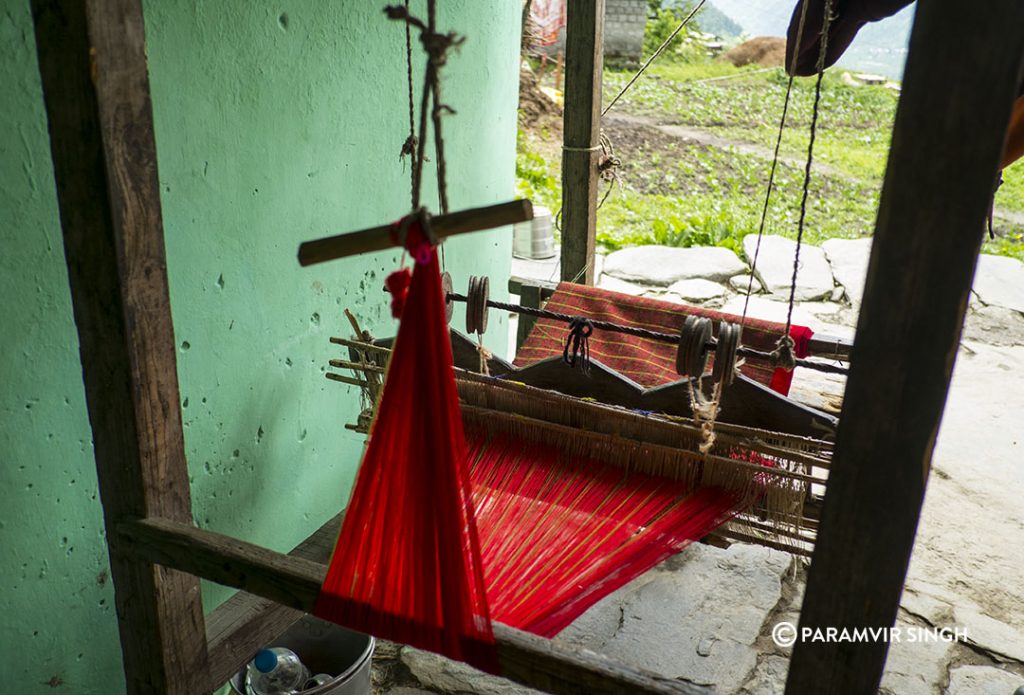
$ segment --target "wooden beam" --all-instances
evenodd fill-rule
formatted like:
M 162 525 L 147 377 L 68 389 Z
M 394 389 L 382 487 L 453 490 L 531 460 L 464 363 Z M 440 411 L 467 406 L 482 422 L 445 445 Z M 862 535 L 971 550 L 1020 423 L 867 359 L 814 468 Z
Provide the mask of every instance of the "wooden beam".
M 563 123 L 562 196 L 561 279 L 571 281 L 578 279 L 589 286 L 594 283 L 594 267 L 599 150 L 605 0 L 574 0 L 567 4 L 564 119 Z
M 85 390 L 107 534 L 128 693 L 196 693 L 206 664 L 206 642 L 198 579 L 157 566 L 126 551 L 114 529 L 126 519 L 156 514 L 187 526 L 191 521 L 190 489 L 184 450 L 164 244 L 141 3 L 137 0 L 32 0 L 32 10 L 74 315 L 78 332 Z
M 514 201 L 440 215 L 431 218 L 430 225 L 433 234 L 439 239 L 513 224 L 533 219 L 532 202 L 528 199 L 519 199 Z M 388 249 L 396 245 L 392 237 L 392 223 L 366 229 L 305 242 L 300 245 L 297 255 L 300 265 L 305 266 L 359 254 Z
M 240 591 L 206 617 L 209 664 L 206 689 L 213 690 L 223 684 L 254 656 L 259 649 L 275 640 L 303 616 L 303 612 L 244 591 Z M 322 526 L 290 552 L 288 556 L 304 558 L 322 563 L 328 563 L 340 529 L 342 515 L 338 514 Z
M 994 0 L 979 5 L 950 0 L 933 0 L 918 4 L 884 186 L 832 468 L 800 620 L 800 629 L 889 627 L 894 624 L 922 504 L 934 446 L 947 393 L 1011 107 L 1021 78 L 1024 53 L 1024 4 L 1018 0 Z M 788 674 L 787 693 L 875 693 L 879 687 L 888 646 L 885 642 L 796 642 Z
M 124 522 L 118 529 L 118 536 L 142 557 L 229 586 L 236 587 L 298 610 L 311 611 L 327 571 L 326 563 L 282 554 L 252 544 L 179 522 L 151 518 Z M 615 662 L 607 657 L 588 651 L 573 648 L 501 625 L 494 625 L 502 676 L 553 693 L 583 694 L 618 693 L 681 693 L 687 695 L 710 695 L 710 691 L 679 680 L 662 678 Z

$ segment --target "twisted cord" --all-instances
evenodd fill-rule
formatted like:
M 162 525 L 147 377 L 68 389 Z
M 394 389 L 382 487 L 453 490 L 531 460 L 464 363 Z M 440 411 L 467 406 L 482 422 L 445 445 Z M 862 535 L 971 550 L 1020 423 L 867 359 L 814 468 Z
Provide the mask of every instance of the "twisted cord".
M 819 116 L 821 92 L 828 44 L 828 34 L 832 18 L 832 0 L 825 0 L 824 13 L 819 55 L 817 67 L 817 76 L 810 128 L 807 160 L 805 167 L 796 246 L 784 338 L 789 336 L 795 300 L 795 295 L 803 233 L 805 228 L 806 213 L 813 160 L 813 153 Z

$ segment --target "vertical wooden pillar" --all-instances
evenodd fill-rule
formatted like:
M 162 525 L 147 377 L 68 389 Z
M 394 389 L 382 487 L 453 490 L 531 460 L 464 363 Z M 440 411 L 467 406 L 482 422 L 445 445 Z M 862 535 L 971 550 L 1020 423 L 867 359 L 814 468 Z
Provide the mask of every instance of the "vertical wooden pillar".
M 166 266 L 141 1 L 133 0 L 31 0 L 67 264 L 107 536 L 128 693 L 202 693 L 206 667 L 206 640 L 198 579 L 131 556 L 116 530 L 119 523 L 135 518 L 160 517 L 191 524 L 190 489 L 185 457 Z
M 592 285 L 594 281 L 594 262 L 597 200 L 601 97 L 605 0 L 572 0 L 567 7 L 562 176 L 562 223 L 561 280 L 574 280 L 578 275 L 584 284 Z
M 947 393 L 1011 107 L 1021 78 L 1024 53 L 1024 4 L 1018 0 L 997 0 L 973 5 L 954 0 L 919 2 L 884 185 L 836 448 L 800 620 L 800 629 L 888 627 L 894 625 L 924 496 L 934 446 Z M 788 675 L 787 693 L 876 693 L 889 647 L 885 642 L 796 642 Z

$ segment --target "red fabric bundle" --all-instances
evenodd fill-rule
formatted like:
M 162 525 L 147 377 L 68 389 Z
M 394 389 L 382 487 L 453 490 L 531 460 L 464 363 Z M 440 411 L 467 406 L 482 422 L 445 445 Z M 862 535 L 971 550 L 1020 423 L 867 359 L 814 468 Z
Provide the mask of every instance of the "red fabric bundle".
M 544 307 L 548 310 L 674 334 L 678 333 L 686 316 L 691 314 L 712 319 L 716 333 L 719 320 L 741 323 L 741 317 L 644 297 L 635 297 L 598 288 L 562 282 Z M 680 379 L 675 367 L 676 347 L 669 343 L 596 329 L 589 339 L 590 356 L 648 389 Z M 549 357 L 562 355 L 567 329 L 563 322 L 539 318 L 524 344 L 520 347 L 515 360 L 516 366 L 525 366 Z M 767 352 L 774 350 L 778 340 L 785 330 L 784 324 L 747 318 L 741 339 L 745 346 Z M 782 369 L 775 369 L 767 362 L 746 358 L 742 373 L 784 395 L 788 394 L 792 379 L 792 372 Z M 796 357 L 806 357 L 813 332 L 807 327 L 791 326 L 790 334 L 794 340 Z
M 496 673 L 497 660 L 484 586 L 478 539 L 472 508 L 464 438 L 436 251 L 425 252 L 410 231 L 410 247 L 417 259 L 377 414 L 323 587 L 313 612 L 317 616 L 363 632 L 430 650 Z

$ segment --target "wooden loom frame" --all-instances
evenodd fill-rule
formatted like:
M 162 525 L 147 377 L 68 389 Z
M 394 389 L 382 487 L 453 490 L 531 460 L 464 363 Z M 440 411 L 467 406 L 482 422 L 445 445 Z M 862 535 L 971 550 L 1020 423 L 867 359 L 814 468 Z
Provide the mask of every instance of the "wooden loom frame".
M 160 203 L 141 0 L 31 0 L 69 278 L 110 556 L 128 692 L 200 694 L 220 686 L 260 645 L 273 638 L 312 606 L 326 569 L 324 564 L 338 521 L 333 519 L 288 556 L 194 526 L 183 439 Z M 979 229 L 991 195 L 990 177 L 996 168 L 1024 57 L 1024 2 L 995 0 L 976 10 L 953 0 L 931 0 L 918 8 L 881 205 L 830 484 L 800 620 L 801 626 L 890 625 L 894 622 L 922 502 L 932 448 L 944 404 L 980 242 Z M 506 677 L 553 692 L 708 692 L 685 682 L 665 679 L 496 624 L 500 664 Z M 787 692 L 874 692 L 882 675 L 886 644 L 799 644 L 792 658 Z M 573 0 L 569 17 L 569 51 L 577 41 L 590 48 L 590 73 L 567 66 L 567 80 L 597 84 L 603 0 Z M 200 601 L 199 577 L 244 590 L 204 618 Z

